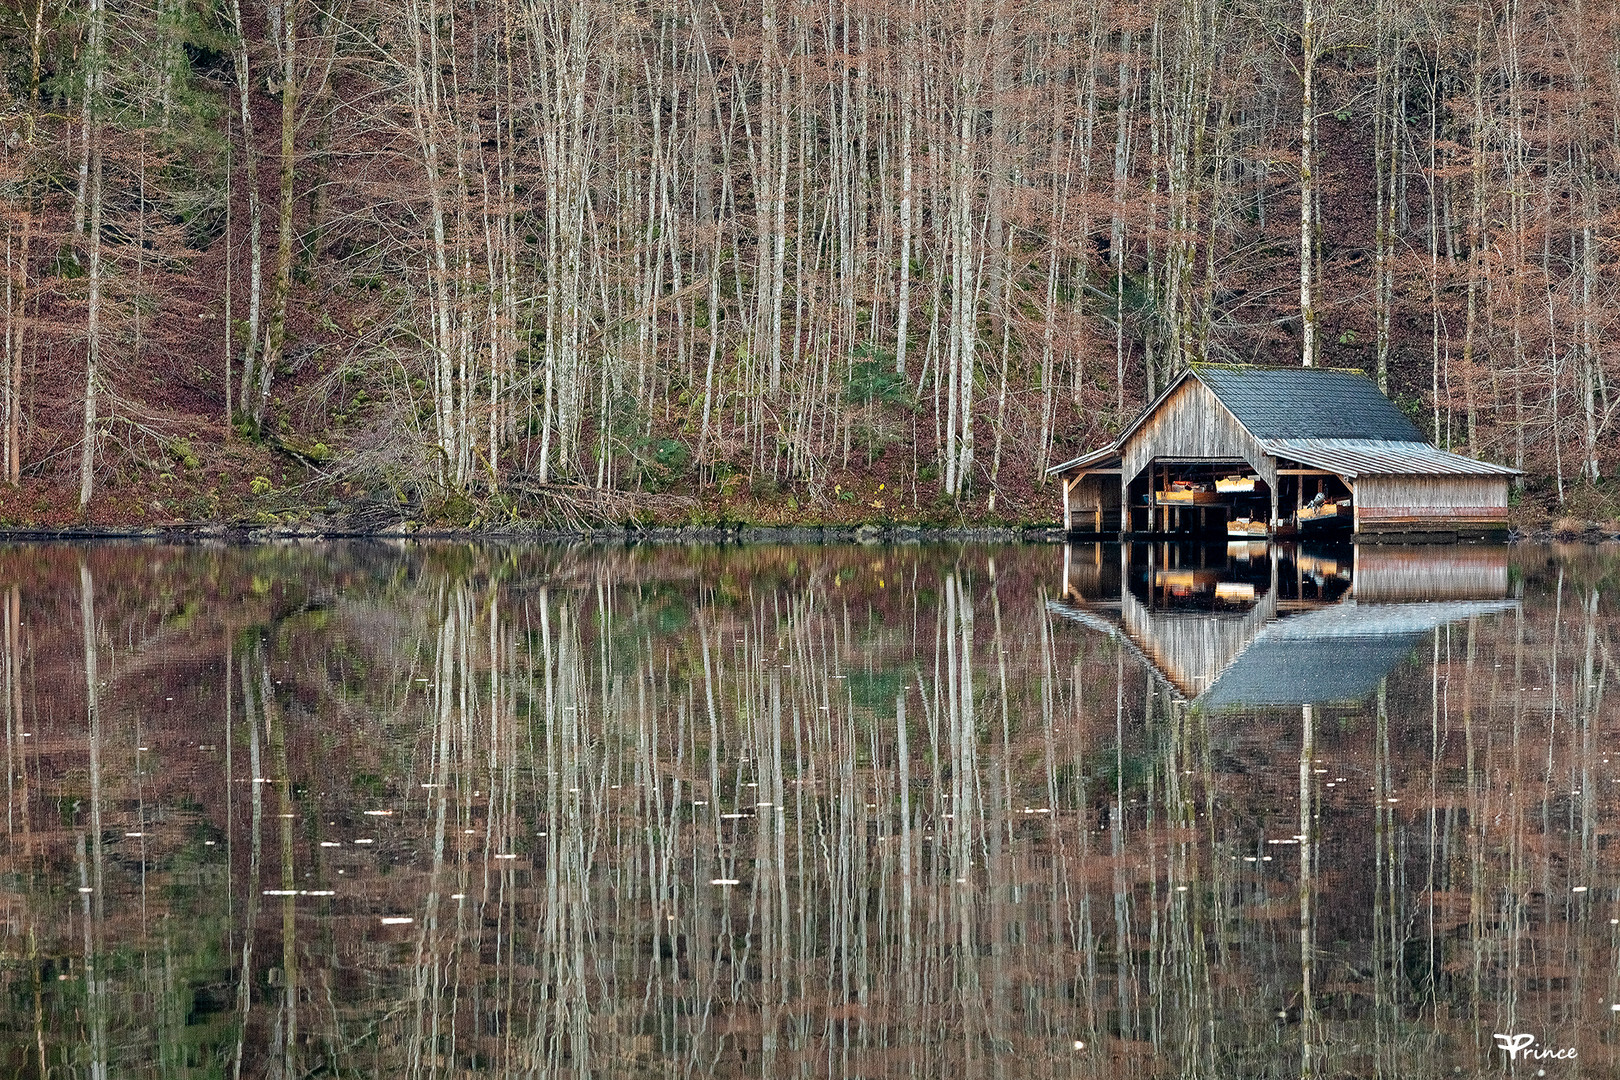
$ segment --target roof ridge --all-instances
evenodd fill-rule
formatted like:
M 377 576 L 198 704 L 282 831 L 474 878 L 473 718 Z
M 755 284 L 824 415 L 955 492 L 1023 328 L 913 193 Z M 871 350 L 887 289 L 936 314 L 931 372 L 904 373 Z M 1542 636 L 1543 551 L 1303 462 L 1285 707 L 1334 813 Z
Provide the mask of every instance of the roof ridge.
M 1310 372 L 1328 372 L 1359 375 L 1369 379 L 1373 378 L 1363 368 L 1314 365 L 1310 367 L 1294 364 L 1280 364 L 1240 363 L 1217 361 L 1189 361 L 1186 366 L 1190 369 L 1219 369 L 1239 371 L 1287 371 Z

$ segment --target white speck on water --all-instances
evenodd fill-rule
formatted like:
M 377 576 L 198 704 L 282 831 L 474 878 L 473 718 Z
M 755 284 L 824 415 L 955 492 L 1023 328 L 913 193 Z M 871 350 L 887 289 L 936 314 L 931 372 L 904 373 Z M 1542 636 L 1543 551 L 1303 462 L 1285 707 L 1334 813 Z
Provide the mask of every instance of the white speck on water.
M 769 808 L 773 806 L 773 803 L 766 801 L 756 803 L 757 808 Z
M 392 810 L 368 810 L 363 812 L 367 816 L 392 816 L 393 812 Z
M 371 838 L 360 838 L 353 841 L 357 844 L 373 844 L 375 841 Z
M 710 879 L 709 884 L 717 886 L 731 886 L 741 884 L 739 879 L 722 878 Z
M 1273 856 L 1264 856 L 1260 861 L 1273 861 Z
M 451 894 L 450 899 L 457 900 L 461 900 L 465 899 L 465 894 L 458 893 L 456 894 Z
M 1187 892 L 1189 887 L 1185 885 L 1180 885 L 1182 886 L 1178 886 L 1176 891 L 1181 892 Z
M 402 925 L 414 923 L 414 918 L 410 917 L 383 917 L 380 921 L 382 925 Z
M 1075 1050 L 1082 1050 L 1086 1047 L 1082 1040 L 1074 1040 L 1073 1046 Z
M 89 887 L 79 887 L 78 892 L 82 894 L 87 894 L 93 892 L 93 889 Z
M 329 841 L 324 841 L 319 844 L 324 848 L 335 848 L 341 846 L 341 842 Z
M 1572 892 L 1577 893 L 1583 893 L 1589 890 L 1587 886 L 1576 886 L 1572 888 Z
M 127 838 L 137 838 L 144 837 L 145 833 L 137 831 L 138 832 L 127 832 L 123 835 Z
M 517 855 L 512 853 L 501 853 L 495 855 L 494 858 L 498 860 L 513 860 L 517 858 Z
M 204 842 L 206 846 L 216 846 L 216 841 L 209 840 Z

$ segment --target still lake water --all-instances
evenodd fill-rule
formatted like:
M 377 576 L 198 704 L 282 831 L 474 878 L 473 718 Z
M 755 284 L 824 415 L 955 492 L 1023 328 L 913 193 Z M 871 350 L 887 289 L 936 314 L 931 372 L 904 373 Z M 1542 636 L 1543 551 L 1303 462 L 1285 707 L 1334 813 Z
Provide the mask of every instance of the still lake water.
M 1615 697 L 1620 552 L 1584 547 L 1283 550 L 1009 546 L 552 548 L 377 543 L 227 548 L 27 546 L 0 550 L 0 642 L 7 757 L 0 1076 L 314 1076 L 1407 1077 L 1620 1075 L 1620 714 Z M 1493 1034 L 1537 1040 L 1511 1066 Z

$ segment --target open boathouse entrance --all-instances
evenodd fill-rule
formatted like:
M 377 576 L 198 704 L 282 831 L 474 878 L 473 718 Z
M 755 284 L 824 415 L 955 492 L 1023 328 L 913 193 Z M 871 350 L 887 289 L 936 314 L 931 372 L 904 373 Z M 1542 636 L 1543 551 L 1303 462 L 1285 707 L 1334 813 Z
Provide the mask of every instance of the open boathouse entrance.
M 1508 483 L 1518 470 L 1445 451 L 1429 444 L 1411 421 L 1360 371 L 1192 364 L 1109 445 L 1047 470 L 1061 482 L 1064 526 L 1070 534 L 1182 537 L 1188 539 L 1255 538 L 1322 533 L 1406 535 L 1441 539 L 1506 532 Z

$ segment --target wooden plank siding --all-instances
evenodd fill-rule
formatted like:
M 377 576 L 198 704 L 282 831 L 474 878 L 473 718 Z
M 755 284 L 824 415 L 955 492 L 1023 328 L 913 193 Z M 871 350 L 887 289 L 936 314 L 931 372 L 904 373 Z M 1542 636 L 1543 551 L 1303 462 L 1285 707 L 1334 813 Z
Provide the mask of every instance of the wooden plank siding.
M 1445 600 L 1498 599 L 1508 595 L 1509 579 L 1507 552 L 1502 548 L 1459 544 L 1444 548 L 1371 545 L 1358 547 L 1355 552 L 1353 595 L 1358 601 L 1379 603 Z
M 1077 476 L 1059 481 L 1065 486 L 1065 529 L 1070 532 L 1089 532 L 1102 533 L 1111 525 L 1118 531 L 1121 508 L 1120 484 L 1117 470 L 1100 470 L 1093 472 L 1082 472 Z
M 1228 613 L 1163 612 L 1151 610 L 1126 588 L 1122 593 L 1121 622 L 1127 634 L 1178 690 L 1191 700 L 1208 688 L 1247 647 L 1263 626 L 1277 618 L 1276 588 L 1271 588 L 1248 611 Z
M 1275 491 L 1277 478 L 1275 460 L 1265 453 L 1262 444 L 1243 427 L 1237 419 L 1203 383 L 1194 378 L 1185 379 L 1128 440 L 1123 448 L 1122 483 L 1126 489 L 1155 459 L 1235 460 L 1245 462 Z
M 1439 528 L 1503 528 L 1507 523 L 1508 476 L 1368 476 L 1360 478 L 1355 485 L 1357 532 L 1406 530 L 1414 526 L 1433 526 Z

